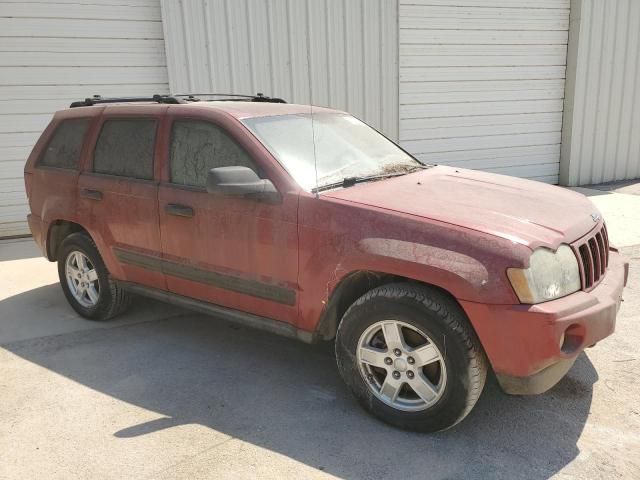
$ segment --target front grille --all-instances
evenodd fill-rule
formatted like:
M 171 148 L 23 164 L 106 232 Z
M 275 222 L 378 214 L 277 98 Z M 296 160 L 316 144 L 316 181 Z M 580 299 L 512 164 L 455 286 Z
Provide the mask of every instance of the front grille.
M 588 290 L 594 287 L 601 279 L 604 275 L 608 266 L 609 256 L 609 242 L 606 227 L 603 223 L 602 228 L 590 236 L 582 239 L 574 246 L 579 259 L 582 286 L 584 290 Z

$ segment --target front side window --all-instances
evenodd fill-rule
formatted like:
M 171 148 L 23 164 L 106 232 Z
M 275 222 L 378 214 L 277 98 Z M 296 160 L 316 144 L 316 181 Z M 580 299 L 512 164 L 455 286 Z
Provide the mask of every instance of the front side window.
M 310 190 L 337 182 L 347 177 L 361 177 L 373 175 L 382 175 L 422 167 L 420 163 L 392 142 L 369 126 L 350 115 L 338 113 L 320 113 L 316 114 L 295 114 L 249 118 L 242 121 L 271 152 L 302 188 Z
M 38 165 L 67 169 L 78 169 L 78 166 L 85 135 L 89 125 L 89 119 L 73 119 L 62 121 L 55 131 Z
M 153 179 L 153 164 L 156 124 L 155 119 L 115 119 L 105 121 L 95 148 L 93 170 L 97 173 L 129 177 L 148 180 Z
M 208 171 L 213 168 L 229 166 L 245 166 L 257 172 L 256 168 L 246 152 L 222 130 L 209 122 L 193 120 L 180 120 L 173 123 L 170 148 L 170 181 L 176 184 L 199 187 L 205 187 Z

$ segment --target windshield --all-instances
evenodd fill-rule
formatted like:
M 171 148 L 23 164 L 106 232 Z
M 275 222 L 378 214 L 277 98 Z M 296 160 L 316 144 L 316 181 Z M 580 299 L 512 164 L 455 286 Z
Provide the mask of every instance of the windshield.
M 299 114 L 250 118 L 242 121 L 266 146 L 302 188 L 308 191 L 337 182 L 348 177 L 363 177 L 396 173 L 411 170 L 422 165 L 392 142 L 361 121 L 347 114 L 331 113 L 313 114 L 313 131 L 311 114 Z

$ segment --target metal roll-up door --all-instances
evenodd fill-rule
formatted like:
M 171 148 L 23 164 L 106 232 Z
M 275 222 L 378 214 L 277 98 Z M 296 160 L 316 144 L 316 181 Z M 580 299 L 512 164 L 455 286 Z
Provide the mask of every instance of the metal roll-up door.
M 96 94 L 121 96 L 160 93 L 168 93 L 168 83 L 161 16 L 159 0 L 137 0 L 133 2 L 118 0 L 58 0 L 51 2 L 22 1 L 18 2 L 0 0 L 0 237 L 29 234 L 26 219 L 28 208 L 23 179 L 24 164 L 35 142 L 55 111 L 66 107 L 73 101 Z
M 478 169 L 555 183 L 558 179 L 569 17 L 569 0 L 539 0 L 531 3 L 518 0 L 401 0 L 399 5 L 400 121 L 400 141 L 405 148 L 427 162 Z

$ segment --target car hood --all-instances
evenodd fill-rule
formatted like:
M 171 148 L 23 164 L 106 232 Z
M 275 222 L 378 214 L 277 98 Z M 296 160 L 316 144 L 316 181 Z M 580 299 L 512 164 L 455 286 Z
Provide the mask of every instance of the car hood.
M 360 204 L 456 225 L 498 236 L 534 248 L 545 246 L 555 249 L 561 243 L 570 243 L 584 235 L 596 226 L 600 215 L 592 202 L 583 195 L 569 190 L 538 182 L 502 175 L 451 167 L 437 166 L 419 172 L 378 181 L 359 184 L 352 187 L 326 192 L 323 196 Z

